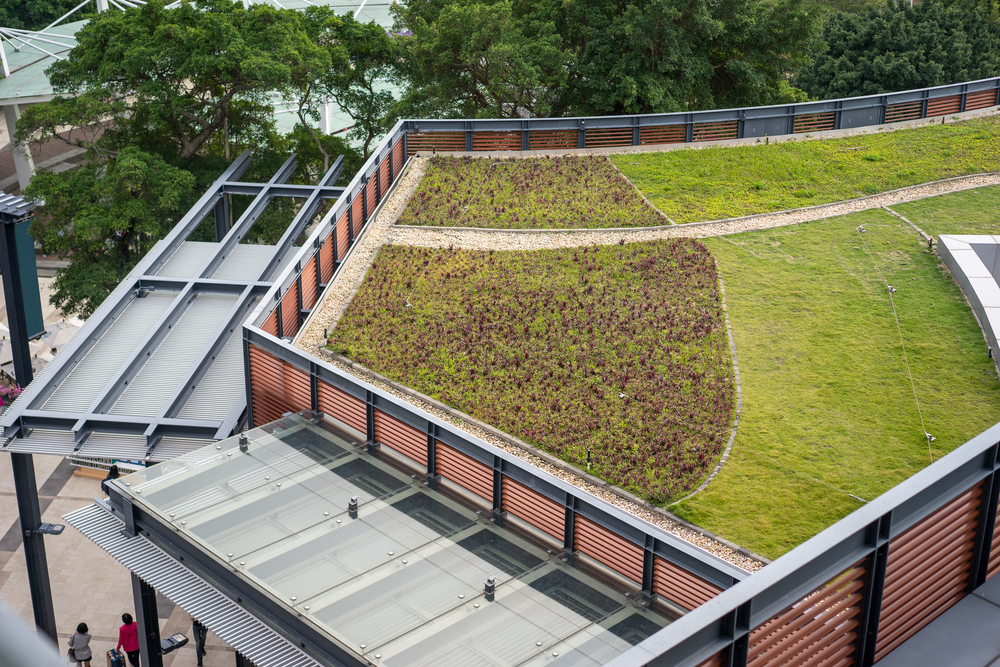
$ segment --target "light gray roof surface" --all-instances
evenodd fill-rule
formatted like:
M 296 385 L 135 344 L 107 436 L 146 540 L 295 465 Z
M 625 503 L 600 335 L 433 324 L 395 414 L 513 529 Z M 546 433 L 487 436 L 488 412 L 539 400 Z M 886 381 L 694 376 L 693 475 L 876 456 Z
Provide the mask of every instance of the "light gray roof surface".
M 187 278 L 194 277 L 198 271 L 217 250 L 218 244 L 214 242 L 204 242 L 184 241 L 179 247 L 156 273 L 157 276 Z
M 242 332 L 238 329 L 231 336 L 211 367 L 194 390 L 178 415 L 183 418 L 194 419 L 219 420 L 224 419 L 232 408 L 238 396 L 234 396 L 233 388 L 242 388 L 244 382 Z

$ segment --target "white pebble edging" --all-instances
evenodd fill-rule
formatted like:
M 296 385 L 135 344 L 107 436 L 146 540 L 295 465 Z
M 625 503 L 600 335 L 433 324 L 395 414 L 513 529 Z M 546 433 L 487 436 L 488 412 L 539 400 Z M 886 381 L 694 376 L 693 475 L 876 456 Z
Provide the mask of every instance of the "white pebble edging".
M 635 228 L 556 230 L 492 230 L 468 228 L 393 226 L 388 243 L 434 248 L 451 246 L 471 250 L 531 250 L 568 248 L 589 245 L 610 245 L 622 242 L 630 243 L 682 237 L 702 238 L 809 222 L 961 191 L 1000 184 L 1000 174 L 995 172 L 942 180 L 852 200 L 786 211 L 704 222 L 689 223 L 650 229 Z

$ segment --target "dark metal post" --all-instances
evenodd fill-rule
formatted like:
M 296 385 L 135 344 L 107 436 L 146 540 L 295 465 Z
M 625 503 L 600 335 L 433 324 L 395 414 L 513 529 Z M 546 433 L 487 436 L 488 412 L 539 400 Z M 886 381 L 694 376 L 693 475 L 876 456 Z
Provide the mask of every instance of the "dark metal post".
M 493 496 L 492 500 L 493 504 L 493 512 L 494 516 L 498 516 L 503 511 L 503 487 L 502 483 L 503 459 L 497 455 L 493 455 Z
M 436 439 L 435 426 L 429 422 L 427 430 L 427 456 L 426 461 L 427 475 L 430 480 L 436 477 Z
M 11 461 L 27 568 L 29 586 L 36 625 L 54 641 L 58 643 L 47 561 L 42 534 L 36 532 L 42 521 L 32 456 L 28 454 L 11 453 Z M 17 219 L 4 214 L 0 219 L 0 269 L 2 273 L 11 339 L 15 377 L 20 387 L 26 387 L 32 380 L 31 358 L 28 343 L 27 322 L 15 236 Z
M 374 393 L 366 389 L 366 438 L 368 442 L 375 442 L 376 438 L 375 427 L 375 409 L 373 404 L 374 400 Z
M 576 497 L 567 492 L 565 500 L 564 539 L 564 551 L 570 555 L 574 550 L 575 544 L 575 511 Z
M 160 635 L 156 602 L 155 589 L 140 578 L 133 572 L 131 578 L 140 652 L 140 664 L 144 667 L 163 667 L 162 655 L 160 648 Z
M 473 152 L 473 137 L 472 122 L 466 122 L 465 139 L 465 152 Z
M 249 342 L 245 328 L 243 331 L 243 350 L 244 372 L 244 378 L 246 402 L 247 429 L 254 428 L 253 409 L 253 404 L 251 390 L 251 379 L 249 357 Z
M 642 589 L 643 593 L 649 596 L 653 596 L 653 585 L 655 557 L 654 553 L 655 547 L 655 538 L 647 534 L 644 541 L 644 552 L 642 582 Z
M 310 398 L 311 410 L 314 412 L 320 412 L 319 406 L 317 368 L 316 364 L 310 361 Z
M 577 143 L 577 148 L 586 148 L 586 136 L 585 121 L 582 119 L 579 121 Z
M 925 89 L 922 94 L 921 107 L 921 112 L 920 119 L 927 118 L 928 114 L 928 109 L 929 97 L 930 91 Z
M 739 115 L 737 122 L 737 138 L 741 139 L 745 137 L 745 129 L 746 111 L 742 110 Z
M 968 92 L 968 84 L 964 84 L 961 86 L 960 107 L 959 112 L 964 112 L 966 109 L 967 100 Z
M 280 338 L 284 337 L 284 329 L 283 316 L 280 298 L 280 291 L 275 293 L 275 297 L 279 297 L 279 300 L 275 310 L 276 312 L 277 327 L 278 337 Z
M 1000 468 L 1000 458 L 998 454 L 999 445 L 995 445 L 987 451 L 984 463 L 985 467 L 993 472 L 983 482 L 983 494 L 980 510 L 980 515 L 977 528 L 975 548 L 970 573 L 970 592 L 985 583 L 990 563 L 991 550 L 996 528 L 996 520 L 998 508 L 998 495 L 1000 495 L 1000 476 L 997 472 Z
M 367 223 L 369 214 L 367 202 L 368 198 L 367 195 L 370 184 L 370 177 L 366 177 L 364 181 L 364 185 L 360 192 L 362 199 L 362 226 Z M 353 240 L 353 233 L 352 235 L 352 242 Z
M 865 591 L 857 643 L 857 666 L 862 667 L 870 667 L 874 663 L 887 563 L 888 559 L 891 516 L 891 511 L 868 527 L 868 534 L 866 542 L 875 549 L 868 558 Z
M 348 231 L 348 238 L 347 243 L 349 247 L 354 239 L 353 212 L 354 208 L 353 205 L 353 201 L 357 194 L 348 199 L 347 221 Z M 360 191 L 363 198 L 363 188 Z
M 220 193 L 220 198 L 216 203 L 214 209 L 214 217 L 216 233 L 216 241 L 221 242 L 228 232 L 229 228 L 228 208 L 225 193 Z
M 685 143 L 693 143 L 693 137 L 694 114 L 687 114 L 686 126 L 686 130 Z

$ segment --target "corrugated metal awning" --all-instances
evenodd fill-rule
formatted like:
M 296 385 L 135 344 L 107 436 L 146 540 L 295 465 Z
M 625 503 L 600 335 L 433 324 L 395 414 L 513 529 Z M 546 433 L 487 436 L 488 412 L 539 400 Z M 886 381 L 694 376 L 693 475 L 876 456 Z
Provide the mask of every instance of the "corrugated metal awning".
M 203 579 L 197 576 L 142 535 L 129 538 L 120 534 L 125 524 L 98 500 L 93 504 L 65 515 L 65 520 L 147 583 L 201 622 L 224 641 L 238 651 L 258 667 L 322 667 L 319 663 L 283 636 Z

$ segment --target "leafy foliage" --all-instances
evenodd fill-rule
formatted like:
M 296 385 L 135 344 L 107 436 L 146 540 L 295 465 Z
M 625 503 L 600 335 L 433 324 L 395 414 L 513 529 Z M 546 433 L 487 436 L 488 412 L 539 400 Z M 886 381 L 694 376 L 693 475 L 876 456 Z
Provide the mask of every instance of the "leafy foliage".
M 1000 118 L 986 117 L 951 123 L 812 141 L 800 141 L 612 156 L 612 160 L 657 207 L 679 223 L 719 219 L 834 202 L 950 177 L 1000 170 Z
M 810 63 L 796 74 L 792 82 L 816 98 L 833 98 L 866 95 L 943 85 L 995 76 L 1000 67 L 1000 30 L 986 18 L 981 8 L 970 2 L 958 2 L 948 5 L 936 0 L 926 0 L 912 8 L 907 0 L 888 0 L 885 4 L 870 7 L 858 14 L 842 13 L 831 18 L 824 27 L 822 35 L 825 46 Z
M 650 207 L 604 156 L 559 157 L 540 159 L 513 159 L 458 158 L 437 156 L 432 158 L 426 173 L 399 220 L 398 224 L 529 229 L 645 227 L 669 224 Z
M 627 3 L 603 0 L 566 3 L 558 0 L 455 1 L 447 2 L 409 2 L 395 7 L 401 58 L 401 82 L 408 86 L 401 112 L 413 117 L 590 115 L 663 112 L 734 105 L 780 103 L 802 99 L 802 94 L 788 86 L 787 75 L 805 62 L 817 30 L 816 13 L 809 12 L 802 0 L 781 0 L 773 4 L 752 0 L 643 0 Z
M 593 451 L 593 473 L 657 503 L 689 490 L 711 468 L 722 449 L 731 424 L 734 402 L 732 371 L 713 259 L 699 241 L 681 239 L 654 243 L 533 252 L 476 252 L 387 246 L 380 250 L 359 290 L 327 342 L 333 350 L 578 465 L 585 465 L 588 449 Z
M 31 232 L 47 250 L 63 255 L 72 252 L 73 262 L 56 276 L 52 301 L 65 312 L 76 312 L 86 317 L 98 307 L 126 273 L 139 261 L 166 232 L 191 197 L 196 182 L 191 173 L 168 164 L 161 157 L 133 148 L 124 148 L 115 160 L 102 165 L 90 163 L 78 169 L 58 174 L 38 172 L 25 193 L 30 198 L 44 193 L 47 215 L 39 216 L 32 224 Z
M 63 16 L 79 4 L 78 0 L 0 0 L 0 27 L 24 30 L 42 30 L 56 20 Z M 69 20 L 78 20 L 91 11 L 90 7 L 85 7 Z

